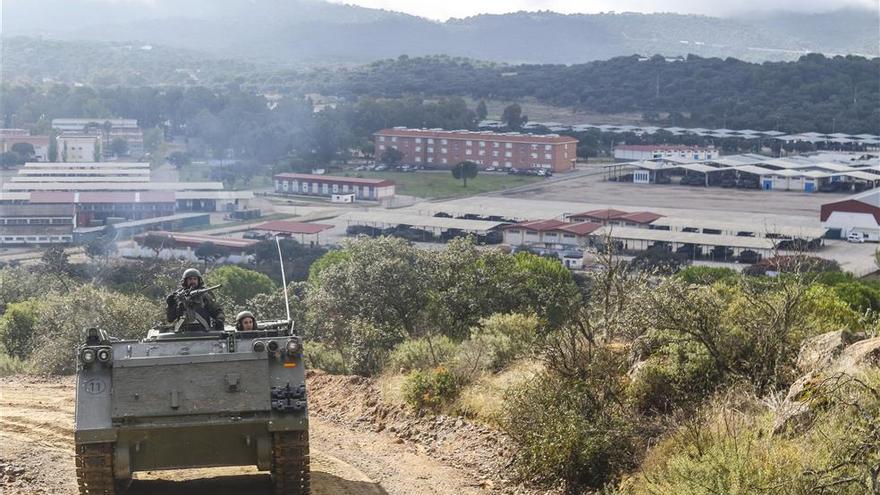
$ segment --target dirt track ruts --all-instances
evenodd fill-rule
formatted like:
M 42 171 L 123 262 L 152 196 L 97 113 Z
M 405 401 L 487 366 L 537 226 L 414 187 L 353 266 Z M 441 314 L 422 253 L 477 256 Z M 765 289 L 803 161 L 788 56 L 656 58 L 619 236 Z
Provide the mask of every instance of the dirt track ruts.
M 430 458 L 411 445 L 402 445 L 381 434 L 350 430 L 312 415 L 310 419 L 313 495 L 467 495 L 486 492 L 469 475 Z M 6 495 L 42 494 L 73 495 L 77 493 L 73 456 L 74 381 L 72 377 L 45 379 L 22 377 L 0 378 L 0 464 L 22 469 L 11 478 L 0 478 L 0 492 Z M 270 494 L 272 490 L 270 477 L 251 468 L 214 468 L 138 473 L 127 494 L 185 494 L 189 495 Z

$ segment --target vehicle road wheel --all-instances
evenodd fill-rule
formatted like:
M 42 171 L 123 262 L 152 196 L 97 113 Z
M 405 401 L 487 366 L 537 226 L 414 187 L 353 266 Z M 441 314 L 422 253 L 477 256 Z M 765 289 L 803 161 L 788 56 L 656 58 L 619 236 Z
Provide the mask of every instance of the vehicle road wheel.
M 277 432 L 273 434 L 272 467 L 272 473 L 275 489 L 275 495 L 310 495 L 310 477 L 308 431 L 293 431 L 291 432 Z

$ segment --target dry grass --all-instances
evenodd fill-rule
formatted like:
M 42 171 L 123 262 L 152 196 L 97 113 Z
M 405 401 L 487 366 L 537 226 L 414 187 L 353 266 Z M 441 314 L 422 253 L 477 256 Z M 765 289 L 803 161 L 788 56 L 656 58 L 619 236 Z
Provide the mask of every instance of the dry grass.
M 499 420 L 505 395 L 511 387 L 530 379 L 542 370 L 544 366 L 539 362 L 528 358 L 514 362 L 507 370 L 493 374 L 485 374 L 463 389 L 458 400 L 454 406 L 458 413 L 485 423 L 497 425 Z

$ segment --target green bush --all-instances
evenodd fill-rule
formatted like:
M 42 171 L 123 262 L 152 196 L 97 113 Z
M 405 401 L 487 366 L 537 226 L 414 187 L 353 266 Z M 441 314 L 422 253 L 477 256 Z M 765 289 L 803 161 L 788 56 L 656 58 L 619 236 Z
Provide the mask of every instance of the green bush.
M 32 352 L 39 322 L 41 305 L 38 300 L 28 300 L 8 305 L 0 320 L 0 350 L 11 357 L 23 360 L 28 358 Z
M 388 355 L 393 346 L 400 341 L 403 334 L 399 331 L 390 331 L 380 328 L 368 321 L 356 318 L 350 325 L 351 337 L 350 364 L 349 368 L 351 372 L 364 376 L 371 376 L 380 372 L 385 363 Z
M 240 305 L 259 294 L 267 294 L 273 292 L 276 287 L 274 282 L 267 276 L 259 272 L 232 265 L 226 265 L 210 272 L 206 277 L 206 284 L 211 285 L 222 284 L 221 293 L 231 299 L 235 305 Z
M 159 301 L 138 296 L 132 296 L 109 291 L 88 284 L 67 295 L 51 294 L 41 302 L 40 323 L 35 333 L 34 350 L 27 361 L 33 372 L 49 374 L 72 374 L 75 370 L 75 350 L 84 343 L 85 328 L 94 327 L 105 329 L 110 336 L 121 338 L 143 338 L 148 330 L 165 316 Z
M 452 363 L 457 351 L 457 345 L 449 338 L 445 336 L 434 336 L 426 338 L 407 340 L 397 345 L 391 352 L 385 367 L 394 372 L 430 369 L 443 364 Z
M 700 346 L 692 342 L 677 342 L 673 341 L 656 350 L 650 357 L 640 364 L 627 388 L 627 395 L 635 408 L 644 413 L 667 413 L 680 408 L 691 410 L 700 405 L 701 400 L 719 384 L 723 377 L 706 351 Z
M 459 388 L 453 373 L 445 367 L 438 367 L 431 370 L 417 370 L 410 373 L 406 378 L 402 386 L 403 397 L 406 403 L 415 409 L 428 409 L 436 411 L 445 405 L 453 402 L 458 396 Z
M 728 268 L 701 266 L 689 266 L 678 272 L 675 277 L 687 283 L 692 284 L 710 285 L 719 281 L 727 281 L 735 278 L 737 274 L 735 270 Z
M 618 487 L 621 495 L 666 495 L 719 493 L 735 495 L 793 495 L 824 494 L 857 495 L 877 492 L 876 472 L 880 462 L 880 372 L 874 369 L 858 380 L 844 376 L 829 380 L 819 387 L 816 399 L 822 404 L 821 410 L 805 432 L 772 435 L 773 413 L 743 391 L 733 390 L 715 400 L 700 414 L 683 424 L 650 451 L 641 469 Z
M 27 363 L 23 360 L 0 353 L 0 377 L 23 373 L 28 371 Z
M 319 369 L 332 374 L 346 374 L 348 373 L 342 356 L 336 351 L 322 343 L 317 342 L 308 341 L 304 343 L 304 355 L 307 367 L 311 369 Z
M 515 360 L 527 353 L 535 351 L 533 345 L 537 337 L 540 321 L 536 315 L 513 314 L 497 314 L 481 319 L 478 326 L 471 329 L 469 338 L 458 347 L 454 361 L 453 370 L 460 384 L 469 384 L 481 373 L 489 371 L 496 372 L 503 370 Z
M 538 335 L 540 321 L 536 315 L 532 314 L 526 315 L 513 313 L 511 314 L 496 314 L 480 320 L 479 328 L 472 330 L 471 339 L 477 341 L 484 340 L 489 352 L 489 368 L 493 371 L 499 371 L 530 350 Z
M 551 485 L 560 481 L 564 482 L 567 493 L 581 493 L 587 489 L 602 487 L 636 464 L 638 460 L 637 438 L 638 418 L 624 409 L 618 401 L 605 399 L 599 391 L 603 380 L 614 379 L 606 374 L 585 380 L 564 377 L 551 373 L 543 373 L 509 391 L 504 406 L 502 426 L 516 444 L 515 468 L 521 478 Z

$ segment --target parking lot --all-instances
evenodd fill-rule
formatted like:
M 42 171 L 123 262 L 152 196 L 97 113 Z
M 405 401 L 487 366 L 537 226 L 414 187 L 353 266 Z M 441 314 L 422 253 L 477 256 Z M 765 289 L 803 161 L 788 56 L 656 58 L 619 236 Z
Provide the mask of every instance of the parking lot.
M 568 180 L 562 180 L 562 176 L 550 183 L 540 183 L 530 187 L 496 194 L 504 197 L 536 200 L 567 201 L 593 204 L 600 208 L 641 209 L 673 208 L 679 210 L 717 212 L 715 214 L 780 214 L 788 216 L 811 217 L 817 220 L 821 204 L 838 200 L 846 195 L 829 193 L 807 193 L 788 191 L 768 191 L 733 189 L 713 187 L 683 186 L 675 184 L 639 184 L 604 181 L 601 171 L 594 175 L 588 175 Z

